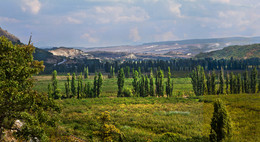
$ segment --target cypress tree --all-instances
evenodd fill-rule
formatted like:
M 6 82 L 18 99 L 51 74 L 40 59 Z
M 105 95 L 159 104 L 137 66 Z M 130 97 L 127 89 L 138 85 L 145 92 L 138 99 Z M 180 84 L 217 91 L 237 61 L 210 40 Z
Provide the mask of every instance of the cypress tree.
M 205 77 L 205 75 L 203 67 L 199 66 L 198 66 L 192 71 L 191 76 L 191 81 L 193 88 L 193 90 L 196 96 L 199 96 L 205 94 L 207 88 L 205 84 L 206 84 Z
M 136 71 L 134 71 L 133 76 L 133 80 L 132 84 L 134 92 L 135 95 L 138 96 L 138 87 L 139 89 L 138 84 L 138 72 Z
M 207 82 L 206 80 L 207 88 L 207 93 L 208 95 L 212 95 L 212 87 L 211 83 L 212 83 L 211 79 L 211 75 L 209 72 L 207 75 Z
M 102 74 L 100 71 L 98 77 L 97 90 L 97 97 L 99 97 L 102 90 L 103 78 Z
M 139 91 L 140 97 L 145 97 L 146 92 L 145 87 L 145 78 L 143 74 L 142 74 L 138 84 L 139 88 Z
M 214 70 L 211 75 L 211 87 L 212 95 L 216 95 L 216 74 Z
M 71 89 L 70 88 L 70 73 L 68 73 L 67 76 L 67 82 L 65 84 L 66 97 L 69 98 L 70 96 Z
M 210 139 L 211 142 L 217 142 L 228 141 L 232 136 L 232 128 L 231 119 L 228 112 L 227 111 L 225 106 L 221 100 L 219 99 L 217 99 L 214 103 L 214 109 L 213 116 L 211 120 L 211 124 Z
M 76 80 L 75 73 L 73 73 L 72 78 L 71 87 L 72 97 L 75 97 L 76 95 Z
M 89 74 L 88 67 L 86 67 L 88 68 L 84 67 L 84 78 L 87 79 L 89 75 L 87 74 Z
M 251 91 L 252 93 L 256 93 L 257 91 L 257 70 L 255 66 L 254 68 L 251 72 Z
M 95 73 L 93 87 L 93 93 L 92 91 L 93 95 L 94 98 L 97 97 L 97 88 L 98 84 L 97 73 Z
M 130 77 L 130 67 L 128 65 L 125 69 L 125 77 L 128 78 Z
M 227 72 L 226 77 L 226 82 L 225 80 L 226 86 L 226 94 L 229 94 L 230 93 L 229 86 L 229 74 Z
M 172 86 L 171 82 L 172 84 L 171 80 L 171 76 L 170 67 L 168 67 L 168 73 L 166 85 L 166 93 L 167 97 L 171 97 L 172 95 Z
M 233 72 L 231 72 L 229 78 L 230 90 L 230 94 L 234 94 L 234 77 Z
M 164 74 L 162 70 L 159 70 L 157 73 L 157 77 L 156 90 L 157 88 L 156 92 L 157 96 L 162 97 L 163 97 L 164 93 L 164 86 L 163 82 Z
M 53 92 L 52 90 L 53 94 L 54 95 L 52 95 L 54 99 L 60 99 L 61 98 L 60 91 L 58 88 L 58 81 L 56 77 L 57 77 L 57 72 L 55 69 L 52 74 L 52 86 Z
M 225 85 L 224 80 L 224 71 L 222 66 L 221 69 L 219 79 L 220 82 L 219 87 L 219 92 L 218 90 L 219 94 L 224 94 L 224 83 Z
M 78 77 L 78 85 L 77 94 L 77 98 L 80 99 L 82 92 L 83 85 L 82 82 L 82 72 Z
M 91 91 L 92 89 L 90 83 L 88 81 L 87 86 L 86 96 L 89 98 L 93 97 L 92 96 L 92 92 Z
M 250 84 L 249 80 L 248 71 L 246 70 L 243 74 L 243 82 L 244 86 L 243 84 L 244 88 L 244 92 L 246 93 L 249 93 L 250 91 Z
M 123 97 L 123 93 L 124 83 L 124 79 L 125 77 L 123 68 L 121 68 L 118 74 L 118 82 L 117 80 L 118 88 L 118 92 L 117 97 Z
M 155 96 L 154 89 L 154 84 L 153 77 L 153 73 L 151 69 L 150 78 L 150 94 L 149 92 L 150 96 Z
M 145 77 L 145 97 L 147 97 L 149 93 L 149 80 L 147 74 Z
M 236 84 L 237 88 L 237 92 L 239 95 L 242 91 L 242 85 L 241 74 L 238 74 L 237 77 L 236 82 L 237 80 L 237 86 Z

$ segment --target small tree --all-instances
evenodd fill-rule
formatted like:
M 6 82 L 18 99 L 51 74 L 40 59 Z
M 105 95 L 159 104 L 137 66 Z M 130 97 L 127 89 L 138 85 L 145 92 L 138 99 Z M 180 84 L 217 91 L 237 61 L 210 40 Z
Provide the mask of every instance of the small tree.
M 72 96 L 70 97 L 75 97 L 76 95 L 76 78 L 75 73 L 73 73 L 72 78 L 71 84 L 71 88 Z
M 218 93 L 220 94 L 224 94 L 224 86 L 225 82 L 224 81 L 224 71 L 222 66 L 221 69 L 219 77 L 219 81 L 220 81 L 219 85 L 219 89 Z
M 250 84 L 249 80 L 248 71 L 246 70 L 243 74 L 243 82 L 244 86 L 243 84 L 244 88 L 243 86 L 244 89 L 243 89 L 245 93 L 249 93 L 250 91 Z
M 166 88 L 166 93 L 167 97 L 171 97 L 172 96 L 172 92 L 174 90 L 171 88 L 173 88 L 171 80 L 171 76 L 170 67 L 168 67 L 168 77 L 167 75 L 168 79 L 167 77 Z
M 191 76 L 192 84 L 194 92 L 196 96 L 204 95 L 207 89 L 207 87 L 205 82 L 206 78 L 205 80 L 205 75 L 203 67 L 199 66 L 198 66 L 192 71 Z
M 83 89 L 82 75 L 82 72 L 78 77 L 78 81 L 77 94 L 77 98 L 80 99 Z
M 227 140 L 229 140 L 232 136 L 232 126 L 230 117 L 227 111 L 225 106 L 221 100 L 219 99 L 217 99 L 214 104 L 214 111 L 211 123 L 210 139 L 211 142 L 221 142 Z
M 51 96 L 55 99 L 60 99 L 61 97 L 60 90 L 58 88 L 57 71 L 55 69 L 52 74 L 52 87 L 53 91 L 52 89 L 52 95 Z
M 88 79 L 89 75 L 89 71 L 87 66 L 87 68 L 84 67 L 84 78 L 87 79 Z
M 133 91 L 136 96 L 138 95 L 138 87 L 139 89 L 138 84 L 138 72 L 135 70 L 133 74 L 133 80 L 132 84 L 133 88 Z
M 257 93 L 257 72 L 258 74 L 256 67 L 254 67 L 254 68 L 251 72 L 251 92 L 253 93 Z
M 99 72 L 97 84 L 97 97 L 99 97 L 102 90 L 103 78 L 102 74 L 100 73 L 102 72 Z
M 211 90 L 213 95 L 216 95 L 216 74 L 214 70 L 211 75 Z
M 70 73 L 68 73 L 67 76 L 67 82 L 65 82 L 65 88 L 66 94 L 66 98 L 69 98 L 70 96 L 71 89 L 70 88 Z
M 101 141 L 106 142 L 112 142 L 113 140 L 120 141 L 122 139 L 121 135 L 122 135 L 119 129 L 117 129 L 114 125 L 110 124 L 111 118 L 110 120 L 110 115 L 108 111 L 104 111 L 106 112 L 102 113 L 101 118 L 100 116 L 99 120 L 101 123 L 101 125 L 98 131 L 96 131 L 93 133 L 101 139 Z
M 159 70 L 157 74 L 156 81 L 156 92 L 157 96 L 162 97 L 163 97 L 164 93 L 164 86 L 163 82 L 164 74 L 162 70 Z
M 93 97 L 97 97 L 97 92 L 98 84 L 97 73 L 95 73 L 93 85 L 93 89 L 92 94 L 93 92 Z
M 153 73 L 151 69 L 150 78 L 150 94 L 149 92 L 150 96 L 155 96 L 154 90 L 154 86 Z
M 123 95 L 124 81 L 124 79 L 125 77 L 123 68 L 121 68 L 118 74 L 118 78 L 117 76 L 118 80 L 117 82 L 118 86 L 118 92 L 117 97 L 122 97 Z

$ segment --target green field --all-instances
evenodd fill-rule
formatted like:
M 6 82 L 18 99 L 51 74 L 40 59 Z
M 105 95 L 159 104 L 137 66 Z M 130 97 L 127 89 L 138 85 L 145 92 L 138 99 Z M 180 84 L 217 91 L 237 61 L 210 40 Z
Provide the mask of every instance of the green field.
M 153 97 L 139 98 L 135 97 L 127 98 L 116 98 L 117 88 L 116 79 L 104 79 L 103 90 L 101 94 L 101 98 L 71 99 L 57 100 L 57 102 L 61 104 L 63 110 L 60 115 L 59 127 L 69 133 L 89 141 L 98 141 L 97 137 L 92 133 L 98 130 L 101 124 L 98 119 L 102 112 L 108 111 L 111 116 L 111 123 L 115 125 L 124 135 L 126 141 L 162 141 L 163 135 L 168 132 L 179 136 L 180 137 L 179 141 L 208 141 L 208 136 L 210 132 L 210 124 L 213 111 L 213 101 L 217 98 L 221 98 L 225 103 L 232 119 L 233 125 L 233 134 L 232 141 L 236 142 L 241 141 L 260 141 L 260 94 L 215 95 L 199 97 L 193 96 L 191 83 L 189 78 L 174 78 L 174 97 L 170 98 L 159 98 Z M 47 84 L 50 83 L 51 76 L 36 76 L 37 81 L 35 84 L 35 89 L 41 92 L 47 92 Z M 58 86 L 64 93 L 64 83 L 66 78 L 63 76 L 58 76 L 59 81 Z M 132 79 L 126 79 L 125 87 L 131 87 L 131 83 Z M 93 77 L 87 80 L 93 82 Z

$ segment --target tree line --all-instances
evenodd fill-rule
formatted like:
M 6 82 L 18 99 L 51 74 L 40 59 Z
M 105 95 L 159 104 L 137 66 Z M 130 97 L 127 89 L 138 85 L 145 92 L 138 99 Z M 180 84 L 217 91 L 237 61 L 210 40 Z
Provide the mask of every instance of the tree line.
M 242 74 L 242 75 L 239 73 L 235 74 L 232 72 L 228 73 L 227 71 L 225 75 L 224 74 L 224 70 L 222 67 L 219 74 L 217 75 L 215 71 L 209 72 L 210 73 L 205 73 L 204 68 L 200 66 L 197 66 L 192 72 L 190 77 L 195 95 L 199 96 L 202 95 L 207 95 L 226 94 L 230 94 L 251 93 L 256 93 L 260 91 L 260 80 L 258 80 L 258 72 L 255 66 L 253 69 L 250 73 L 250 77 L 248 72 L 246 69 Z
M 53 71 L 52 76 L 52 83 L 48 84 L 48 96 L 51 98 L 57 99 L 74 98 L 80 99 L 83 98 L 94 98 L 99 97 L 102 91 L 103 80 L 103 76 L 101 72 L 97 73 L 95 73 L 94 80 L 92 84 L 88 81 L 89 76 L 88 69 L 89 68 L 85 68 L 84 71 L 84 76 L 81 72 L 77 77 L 75 73 L 74 72 L 71 77 L 70 73 L 67 73 L 66 80 L 66 82 L 64 83 L 65 89 L 65 94 L 61 94 L 60 88 L 59 90 L 58 87 L 57 82 L 58 84 L 57 75 L 57 70 Z M 85 81 L 85 83 L 82 82 Z
M 79 73 L 84 71 L 84 68 L 88 67 L 91 73 L 100 72 L 111 73 L 111 68 L 116 73 L 118 73 L 122 67 L 123 68 L 129 69 L 129 72 L 134 73 L 133 70 L 139 70 L 143 73 L 149 73 L 152 68 L 155 69 L 159 67 L 165 72 L 167 72 L 169 66 L 171 70 L 180 71 L 192 71 L 196 66 L 200 65 L 206 70 L 221 70 L 222 67 L 225 70 L 242 70 L 249 69 L 253 66 L 257 67 L 258 70 L 260 65 L 260 58 L 240 59 L 236 59 L 232 58 L 228 59 L 221 59 L 219 60 L 210 58 L 200 59 L 191 59 L 193 58 L 188 59 L 176 58 L 177 59 L 163 60 L 135 60 L 117 61 L 119 60 L 113 61 L 102 61 L 98 59 L 69 59 L 74 61 L 71 63 L 67 63 L 55 66 L 51 64 L 46 64 L 46 70 L 42 73 L 49 74 L 55 70 L 61 73 L 66 73 L 71 72 Z

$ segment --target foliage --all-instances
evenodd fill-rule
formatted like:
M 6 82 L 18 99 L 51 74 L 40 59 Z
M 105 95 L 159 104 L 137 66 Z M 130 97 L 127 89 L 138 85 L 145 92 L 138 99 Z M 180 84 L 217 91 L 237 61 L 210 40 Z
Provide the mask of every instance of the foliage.
M 121 134 L 120 130 L 115 127 L 114 125 L 110 124 L 110 115 L 108 111 L 106 111 L 102 113 L 100 118 L 99 119 L 101 123 L 101 127 L 100 127 L 99 131 L 95 131 L 94 134 L 98 136 L 103 142 L 112 142 L 114 140 L 119 140 L 121 138 Z
M 71 88 L 72 96 L 70 97 L 75 97 L 76 95 L 76 78 L 75 73 L 73 73 L 72 78 L 71 84 Z
M 123 91 L 125 79 L 124 71 L 123 68 L 119 71 L 118 75 L 117 79 L 118 78 L 117 84 L 118 86 L 118 90 L 117 97 L 122 97 L 123 95 L 122 91 L 123 93 Z
M 200 96 L 205 94 L 206 90 L 207 90 L 205 80 L 206 82 L 205 75 L 203 67 L 199 66 L 197 66 L 193 71 L 191 75 L 193 89 L 196 96 Z M 213 88 L 208 86 L 210 85 L 207 85 L 209 90 L 209 88 L 211 88 Z M 208 82 L 210 82 L 209 80 Z
M 227 111 L 225 106 L 221 100 L 219 99 L 217 99 L 214 104 L 214 111 L 211 123 L 210 139 L 210 141 L 215 142 L 221 142 L 223 141 L 230 140 L 230 139 L 232 135 L 232 128 L 231 119 L 228 112 Z
M 48 141 L 48 135 L 46 128 L 51 128 L 55 126 L 56 122 L 53 116 L 54 116 L 59 109 L 58 105 L 50 98 L 45 94 L 40 94 L 33 90 L 33 84 L 32 75 L 37 74 L 44 69 L 43 62 L 41 62 L 34 60 L 32 55 L 35 48 L 31 45 L 14 45 L 4 37 L 0 37 L 0 140 L 1 140 L 3 129 L 11 129 L 11 125 L 7 125 L 3 122 L 9 122 L 9 124 L 13 124 L 14 120 L 20 119 L 25 125 L 16 133 L 20 139 L 27 139 L 36 137 L 43 141 Z
M 164 93 L 164 86 L 163 82 L 164 74 L 162 70 L 160 70 L 157 72 L 156 81 L 156 93 L 158 97 L 163 97 Z

